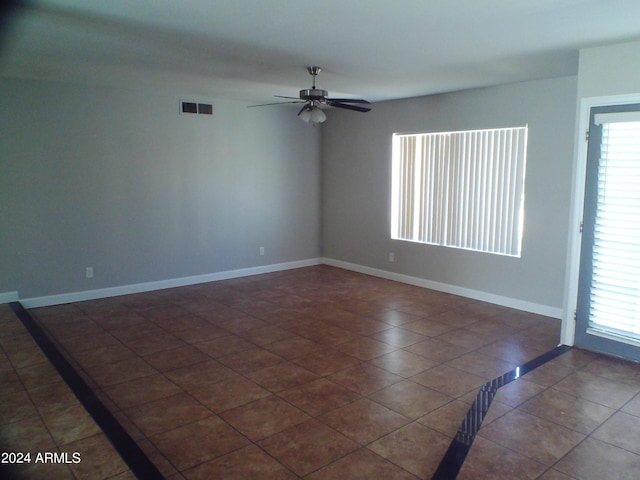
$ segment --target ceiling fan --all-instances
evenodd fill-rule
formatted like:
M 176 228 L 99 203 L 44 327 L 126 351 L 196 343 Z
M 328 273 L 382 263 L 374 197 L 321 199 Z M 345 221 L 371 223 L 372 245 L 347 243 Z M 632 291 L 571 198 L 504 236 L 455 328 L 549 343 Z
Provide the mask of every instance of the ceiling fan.
M 270 105 L 304 103 L 304 105 L 297 115 L 305 122 L 315 124 L 325 122 L 326 116 L 319 106 L 327 106 L 361 112 L 368 112 L 372 108 L 353 104 L 371 104 L 366 100 L 360 99 L 338 98 L 328 98 L 328 91 L 316 88 L 316 77 L 321 70 L 321 67 L 315 66 L 308 66 L 307 71 L 313 78 L 313 83 L 312 88 L 299 90 L 299 97 L 292 97 L 276 95 L 274 97 L 294 100 L 292 101 L 255 105 L 250 107 L 268 106 Z

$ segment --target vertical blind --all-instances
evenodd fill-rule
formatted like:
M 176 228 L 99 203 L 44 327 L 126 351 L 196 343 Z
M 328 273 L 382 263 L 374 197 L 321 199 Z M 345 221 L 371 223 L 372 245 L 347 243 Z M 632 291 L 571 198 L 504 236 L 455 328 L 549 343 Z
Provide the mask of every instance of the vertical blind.
M 596 122 L 602 125 L 601 149 L 598 170 L 598 189 L 594 237 L 589 327 L 640 340 L 640 122 L 637 115 L 620 113 L 609 115 L 596 115 Z
M 393 140 L 391 238 L 520 257 L 523 220 L 527 133 L 527 127 L 510 128 L 423 134 L 395 134 Z

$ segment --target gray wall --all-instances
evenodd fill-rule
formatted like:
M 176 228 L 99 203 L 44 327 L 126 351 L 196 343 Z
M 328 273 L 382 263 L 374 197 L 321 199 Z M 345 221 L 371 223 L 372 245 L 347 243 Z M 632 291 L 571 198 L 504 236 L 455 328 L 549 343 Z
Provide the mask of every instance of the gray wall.
M 580 51 L 578 93 L 579 100 L 585 97 L 593 97 L 627 95 L 631 94 L 637 96 L 639 92 L 640 76 L 640 65 L 637 60 L 640 50 L 640 41 L 588 48 Z
M 557 309 L 562 307 L 568 228 L 577 80 L 575 76 L 555 79 L 529 82 L 377 104 L 371 113 L 363 114 L 334 110 L 323 129 L 323 249 L 327 258 L 519 300 Z M 521 259 L 399 241 L 390 240 L 390 187 L 391 135 L 395 132 L 430 132 L 516 126 L 529 124 L 524 233 Z M 388 262 L 389 252 L 395 252 L 395 263 Z
M 640 41 L 587 48 L 580 51 L 577 98 L 578 106 L 576 116 L 575 153 L 573 173 L 571 224 L 576 225 L 581 221 L 583 209 L 586 167 L 587 145 L 584 140 L 591 107 L 599 105 L 609 105 L 619 103 L 638 103 L 640 96 L 640 65 L 636 60 L 640 54 Z M 577 303 L 580 266 L 581 236 L 574 230 L 574 234 L 569 236 L 567 262 L 567 271 L 564 291 L 565 301 L 565 316 L 563 320 L 562 339 L 564 344 L 574 345 L 575 324 L 574 313 Z
M 2 79 L 0 89 L 0 292 L 17 291 L 26 298 L 141 283 L 314 258 L 321 256 L 320 132 L 297 120 L 294 110 L 278 107 L 248 110 L 244 104 L 228 101 L 214 101 L 215 117 L 178 114 L 179 97 L 151 92 L 129 91 Z M 85 279 L 86 266 L 94 266 L 95 278 Z M 265 246 L 265 256 L 259 256 L 259 246 Z
M 325 257 L 560 309 L 566 260 L 577 78 L 569 77 L 376 104 L 369 114 L 332 110 L 321 130 L 300 122 L 290 108 L 248 109 L 239 102 L 215 100 L 213 118 L 177 114 L 179 95 L 0 79 L 0 292 L 17 291 L 26 298 L 164 280 L 320 257 Z M 390 240 L 389 230 L 391 133 L 400 132 L 438 131 L 511 126 L 530 124 L 523 251 L 519 259 Z M 83 278 L 87 265 L 96 268 L 94 279 Z M 388 262 L 389 251 L 396 253 L 396 263 Z M 259 256 L 260 245 L 266 248 L 266 256 Z

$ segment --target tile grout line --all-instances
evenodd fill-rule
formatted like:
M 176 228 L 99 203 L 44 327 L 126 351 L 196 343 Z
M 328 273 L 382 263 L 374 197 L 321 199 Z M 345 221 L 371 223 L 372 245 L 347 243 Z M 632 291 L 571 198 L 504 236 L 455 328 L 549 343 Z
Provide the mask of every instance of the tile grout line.
M 141 449 L 100 400 L 49 338 L 43 330 L 19 302 L 13 302 L 9 305 L 51 363 L 96 423 L 100 427 L 114 447 L 131 470 L 138 478 L 148 480 L 164 480 L 164 477 Z
M 468 411 L 454 438 L 439 465 L 431 480 L 455 480 L 460 472 L 469 451 L 493 400 L 500 388 L 506 385 L 573 348 L 565 345 L 559 345 L 554 349 L 535 358 L 484 384 L 480 389 L 475 400 Z

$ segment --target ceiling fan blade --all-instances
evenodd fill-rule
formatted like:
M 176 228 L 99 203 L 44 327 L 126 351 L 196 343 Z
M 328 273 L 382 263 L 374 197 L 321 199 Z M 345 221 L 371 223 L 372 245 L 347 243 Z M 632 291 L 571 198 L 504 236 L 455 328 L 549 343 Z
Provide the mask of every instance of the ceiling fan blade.
M 366 100 L 362 99 L 352 99 L 332 98 L 327 98 L 327 101 L 330 101 L 344 103 L 355 103 L 366 104 L 370 104 L 370 102 Z
M 283 96 L 279 95 L 274 95 L 274 97 L 281 98 L 290 99 L 301 100 L 300 97 Z
M 252 105 L 248 106 L 249 108 L 256 107 L 269 106 L 274 105 L 291 104 L 302 103 L 305 101 L 299 100 L 298 101 L 284 102 L 279 102 L 263 104 L 256 105 Z
M 333 107 L 346 109 L 361 112 L 368 112 L 372 109 L 368 107 L 362 107 L 354 105 L 350 105 L 345 103 L 337 102 L 333 100 L 327 102 L 327 104 Z

